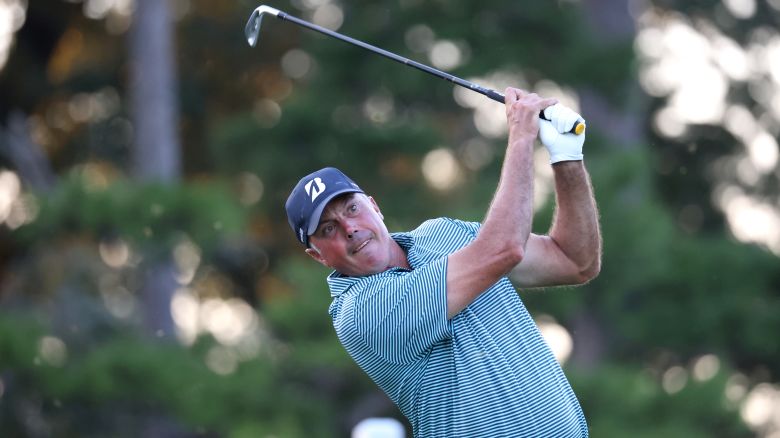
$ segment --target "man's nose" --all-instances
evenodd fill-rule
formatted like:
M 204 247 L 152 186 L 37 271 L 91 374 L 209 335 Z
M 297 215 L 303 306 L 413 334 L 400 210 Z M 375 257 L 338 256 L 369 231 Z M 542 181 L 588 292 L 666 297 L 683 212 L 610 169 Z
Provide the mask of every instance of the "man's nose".
M 344 224 L 345 229 L 347 238 L 349 239 L 353 239 L 358 232 L 358 227 L 350 221 L 346 221 Z

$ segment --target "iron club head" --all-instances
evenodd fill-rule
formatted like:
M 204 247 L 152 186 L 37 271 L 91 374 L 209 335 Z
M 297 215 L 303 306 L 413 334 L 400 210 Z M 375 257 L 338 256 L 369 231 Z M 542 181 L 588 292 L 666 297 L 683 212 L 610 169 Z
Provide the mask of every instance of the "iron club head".
M 245 27 L 245 35 L 250 46 L 255 47 L 259 36 L 263 15 L 267 13 L 276 16 L 280 13 L 280 11 L 265 5 L 261 5 L 253 11 Z

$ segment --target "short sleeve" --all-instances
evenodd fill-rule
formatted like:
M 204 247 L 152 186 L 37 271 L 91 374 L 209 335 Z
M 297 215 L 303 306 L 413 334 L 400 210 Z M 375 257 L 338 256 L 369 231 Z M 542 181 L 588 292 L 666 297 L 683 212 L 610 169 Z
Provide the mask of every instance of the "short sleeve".
M 482 223 L 477 222 L 468 222 L 455 219 L 451 219 L 451 221 L 471 235 L 472 238 L 476 238 Z
M 411 271 L 399 270 L 386 273 L 379 281 L 370 282 L 364 290 L 360 291 L 354 301 L 354 321 L 357 332 L 365 344 L 372 352 L 388 362 L 400 364 L 410 362 L 424 354 L 433 345 L 451 337 L 451 324 L 447 317 L 446 282 L 447 258 L 443 257 Z

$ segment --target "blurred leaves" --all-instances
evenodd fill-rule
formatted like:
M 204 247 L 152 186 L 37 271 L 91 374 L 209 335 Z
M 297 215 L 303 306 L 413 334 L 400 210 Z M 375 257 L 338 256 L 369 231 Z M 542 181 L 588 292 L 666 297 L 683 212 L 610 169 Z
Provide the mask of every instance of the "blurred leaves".
M 206 340 L 192 349 L 164 344 L 150 343 L 147 339 L 121 336 L 94 345 L 87 351 L 69 356 L 63 365 L 52 365 L 41 359 L 40 349 L 35 348 L 46 333 L 42 327 L 18 317 L 3 316 L 0 320 L 0 366 L 4 389 L 3 400 L 35 399 L 41 415 L 49 419 L 50 434 L 58 436 L 77 436 L 100 432 L 99 424 L 116 420 L 111 417 L 123 411 L 132 418 L 130 430 L 111 429 L 113 436 L 135 436 L 142 431 L 143 417 L 153 411 L 177 416 L 190 430 L 209 430 L 220 434 L 245 433 L 249 430 L 277 433 L 284 436 L 319 434 L 322 419 L 315 399 L 291 382 L 282 385 L 276 361 L 267 357 L 242 364 L 236 372 L 228 376 L 217 375 L 204 365 L 204 354 L 214 342 Z M 68 420 L 79 416 L 88 411 L 93 417 L 85 423 L 73 423 Z M 291 419 L 311 417 L 312 423 L 299 423 Z
M 391 231 L 406 230 L 435 215 L 481 221 L 498 182 L 505 139 L 486 137 L 476 126 L 475 111 L 454 101 L 452 84 L 288 23 L 266 19 L 258 48 L 249 49 L 241 32 L 255 2 L 181 2 L 176 27 L 183 166 L 180 185 L 141 184 L 125 177 L 133 129 L 128 112 L 127 55 L 111 18 L 86 18 L 84 2 L 55 1 L 49 6 L 31 1 L 7 66 L 0 73 L 0 124 L 12 107 L 29 113 L 31 137 L 46 151 L 61 182 L 49 193 L 25 193 L 34 199 L 35 213 L 20 229 L 0 229 L 0 429 L 13 436 L 149 436 L 152 429 L 166 436 L 345 436 L 362 417 L 401 415 L 340 347 L 328 315 L 327 270 L 309 259 L 292 236 L 282 207 L 289 190 L 303 174 L 333 164 L 352 176 L 379 204 Z M 524 2 L 489 0 L 476 3 L 403 0 L 391 3 L 337 4 L 344 16 L 338 31 L 423 63 L 431 63 L 431 44 L 446 40 L 458 47 L 461 62 L 450 71 L 464 78 L 490 78 L 490 87 L 555 85 L 577 93 L 589 119 L 586 157 L 600 209 L 604 241 L 603 272 L 585 287 L 520 292 L 532 315 L 551 314 L 572 333 L 575 353 L 565 367 L 595 437 L 749 437 L 738 411 L 740 401 L 724 399 L 730 377 L 742 375 L 747 386 L 778 380 L 780 270 L 775 256 L 727 236 L 718 210 L 710 207 L 708 165 L 733 149 L 733 138 L 705 127 L 690 130 L 698 149 L 653 136 L 648 113 L 659 104 L 638 92 L 634 77 L 637 63 L 631 38 L 605 37 L 584 14 L 607 13 L 626 3 Z M 142 337 L 135 301 L 146 267 L 131 258 L 120 266 L 107 264 L 99 245 L 120 241 L 142 257 L 170 254 L 183 241 L 191 242 L 188 278 L 176 278 L 190 308 L 196 333 L 190 343 Z M 252 305 L 260 341 L 255 355 L 236 359 L 238 347 L 220 344 L 202 324 L 229 324 L 236 315 L 207 318 L 204 302 L 237 297 Z M 447 191 L 429 187 L 420 166 L 433 149 L 450 150 L 458 166 L 459 183 Z M 706 382 L 690 378 L 676 392 L 664 388 L 664 375 L 672 366 L 684 368 L 702 354 L 715 354 L 722 364 L 717 374 Z M 694 15 L 723 13 L 719 2 L 655 2 Z M 311 20 L 319 3 L 292 1 L 273 5 L 293 15 Z M 631 119 L 640 128 L 627 143 L 607 121 Z M 692 202 L 702 208 L 701 227 L 688 227 L 679 209 Z M 545 233 L 554 213 L 551 197 L 534 219 L 534 231 Z M 767 13 L 730 27 L 732 35 L 746 35 L 750 26 L 772 20 Z M 466 166 L 467 149 L 477 138 L 485 159 L 479 166 Z M 293 75 L 284 60 L 292 51 L 309 66 Z M 231 357 L 236 367 L 214 371 L 221 354 Z M 593 364 L 583 361 L 576 350 L 592 348 Z M 252 185 L 252 196 L 242 196 L 241 181 Z M 431 38 L 415 41 L 414 28 Z M 669 161 L 681 166 L 660 174 Z M 12 166 L 0 155 L 0 168 Z
M 119 180 L 100 186 L 84 177 L 74 176 L 58 185 L 52 192 L 40 197 L 39 211 L 35 220 L 17 231 L 19 238 L 29 244 L 51 239 L 57 236 L 71 234 L 91 236 L 95 238 L 108 237 L 121 237 L 141 246 L 158 246 L 169 247 L 184 235 L 189 237 L 208 249 L 213 248 L 220 240 L 238 235 L 246 226 L 245 211 L 238 203 L 233 193 L 224 185 L 212 184 L 165 185 L 152 183 L 140 184 L 125 180 Z
M 735 408 L 723 409 L 729 404 L 724 395 L 728 374 L 723 372 L 704 382 L 695 381 L 688 384 L 680 391 L 671 395 L 664 391 L 660 382 L 645 370 L 611 364 L 606 364 L 598 372 L 585 376 L 573 373 L 572 386 L 585 407 L 585 415 L 589 419 L 590 433 L 594 436 L 622 436 L 629 430 L 631 436 L 651 438 L 656 437 L 748 437 L 753 435 L 741 423 Z M 721 412 L 716 417 L 713 412 Z

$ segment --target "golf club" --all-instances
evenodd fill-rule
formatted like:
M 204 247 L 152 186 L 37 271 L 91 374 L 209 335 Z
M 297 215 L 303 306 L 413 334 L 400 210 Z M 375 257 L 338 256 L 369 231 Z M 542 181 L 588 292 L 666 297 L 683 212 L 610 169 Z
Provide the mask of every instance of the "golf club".
M 253 11 L 245 28 L 245 35 L 250 46 L 255 47 L 258 40 L 263 14 L 270 14 L 280 19 L 292 22 L 301 26 L 354 45 L 361 47 L 379 55 L 383 56 L 412 67 L 484 95 L 500 103 L 505 104 L 504 95 L 494 90 L 486 88 L 439 70 L 355 39 L 295 17 L 271 7 L 262 4 Z M 585 131 L 585 124 L 578 120 L 569 132 L 578 135 Z M 540 118 L 547 120 L 541 112 Z

